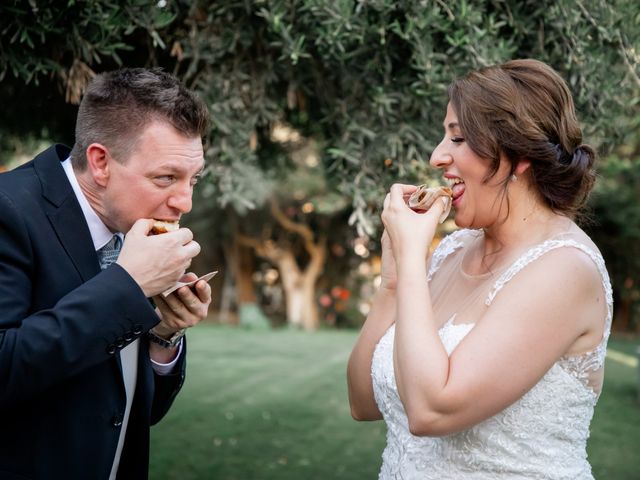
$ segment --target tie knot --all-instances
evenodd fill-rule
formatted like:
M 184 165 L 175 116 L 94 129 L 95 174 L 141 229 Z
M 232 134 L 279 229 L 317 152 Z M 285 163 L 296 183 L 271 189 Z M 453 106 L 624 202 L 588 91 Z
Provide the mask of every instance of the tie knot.
M 104 270 L 105 269 L 117 260 L 119 254 L 122 246 L 122 241 L 119 235 L 115 234 L 112 238 L 108 243 L 98 250 L 98 256 L 100 264 L 101 269 Z

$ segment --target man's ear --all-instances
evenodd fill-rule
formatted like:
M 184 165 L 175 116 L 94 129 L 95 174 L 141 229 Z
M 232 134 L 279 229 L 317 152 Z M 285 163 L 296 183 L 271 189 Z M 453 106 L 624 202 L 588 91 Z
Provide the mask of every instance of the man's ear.
M 517 165 L 514 172 L 517 176 L 521 176 L 523 174 L 530 168 L 531 164 L 532 163 L 528 160 L 520 160 Z
M 101 144 L 97 143 L 93 143 L 88 146 L 86 151 L 87 167 L 95 183 L 100 186 L 106 187 L 109 177 L 109 164 L 110 156 L 107 148 Z

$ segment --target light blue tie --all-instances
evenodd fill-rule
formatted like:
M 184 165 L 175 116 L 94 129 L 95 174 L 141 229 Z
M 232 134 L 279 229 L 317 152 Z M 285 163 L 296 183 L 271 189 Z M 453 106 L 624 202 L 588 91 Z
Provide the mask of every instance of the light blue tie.
M 117 260 L 119 254 L 122 247 L 122 241 L 119 235 L 114 235 L 110 241 L 104 246 L 97 251 L 101 269 L 103 270 L 105 269 Z

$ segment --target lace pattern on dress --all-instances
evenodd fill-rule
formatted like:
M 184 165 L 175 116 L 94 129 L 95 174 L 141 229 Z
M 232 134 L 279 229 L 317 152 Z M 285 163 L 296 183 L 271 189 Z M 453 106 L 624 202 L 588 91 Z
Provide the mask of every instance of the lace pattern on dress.
M 443 238 L 435 250 L 433 254 L 427 278 L 429 282 L 440 267 L 443 261 L 452 253 L 459 248 L 463 247 L 463 244 L 460 238 L 471 234 L 475 231 L 467 229 L 462 229 L 454 232 Z
M 591 391 L 597 396 L 598 395 L 589 384 L 589 374 L 603 367 L 606 354 L 606 348 L 609 336 L 612 319 L 613 303 L 612 290 L 608 273 L 602 256 L 583 244 L 569 239 L 564 240 L 548 240 L 532 248 L 511 265 L 498 279 L 485 301 L 486 306 L 490 305 L 504 285 L 526 266 L 546 253 L 558 248 L 569 247 L 579 249 L 590 257 L 597 267 L 602 279 L 602 284 L 605 294 L 607 309 L 607 315 L 605 321 L 603 337 L 601 341 L 595 349 L 580 355 L 562 357 L 559 362 L 566 372 L 578 379 Z

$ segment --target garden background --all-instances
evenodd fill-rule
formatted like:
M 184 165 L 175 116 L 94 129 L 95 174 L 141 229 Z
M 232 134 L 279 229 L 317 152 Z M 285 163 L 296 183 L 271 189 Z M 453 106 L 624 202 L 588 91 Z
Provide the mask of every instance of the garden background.
M 169 417 L 153 430 L 152 478 L 372 478 L 377 474 L 384 437 L 383 424 L 359 424 L 349 419 L 344 372 L 347 356 L 369 308 L 368 300 L 379 278 L 380 203 L 392 182 L 425 183 L 435 179 L 428 165 L 428 156 L 440 139 L 448 82 L 469 70 L 515 58 L 533 57 L 548 62 L 564 76 L 573 91 L 586 142 L 599 149 L 599 181 L 590 201 L 590 218 L 584 226 L 603 252 L 613 282 L 615 314 L 605 390 L 595 416 L 589 450 L 597 478 L 640 479 L 636 450 L 640 442 L 636 347 L 640 323 L 640 109 L 640 12 L 633 0 L 491 0 L 417 1 L 361 0 L 81 1 L 12 0 L 0 4 L 0 170 L 14 168 L 54 141 L 72 145 L 75 113 L 86 84 L 96 73 L 122 66 L 158 66 L 175 74 L 204 98 L 211 112 L 212 127 L 205 144 L 207 173 L 195 193 L 194 211 L 183 219 L 204 249 L 194 266 L 195 272 L 221 271 L 212 284 L 215 297 L 209 321 L 190 332 L 188 381 Z M 455 229 L 451 222 L 444 222 L 441 236 Z

